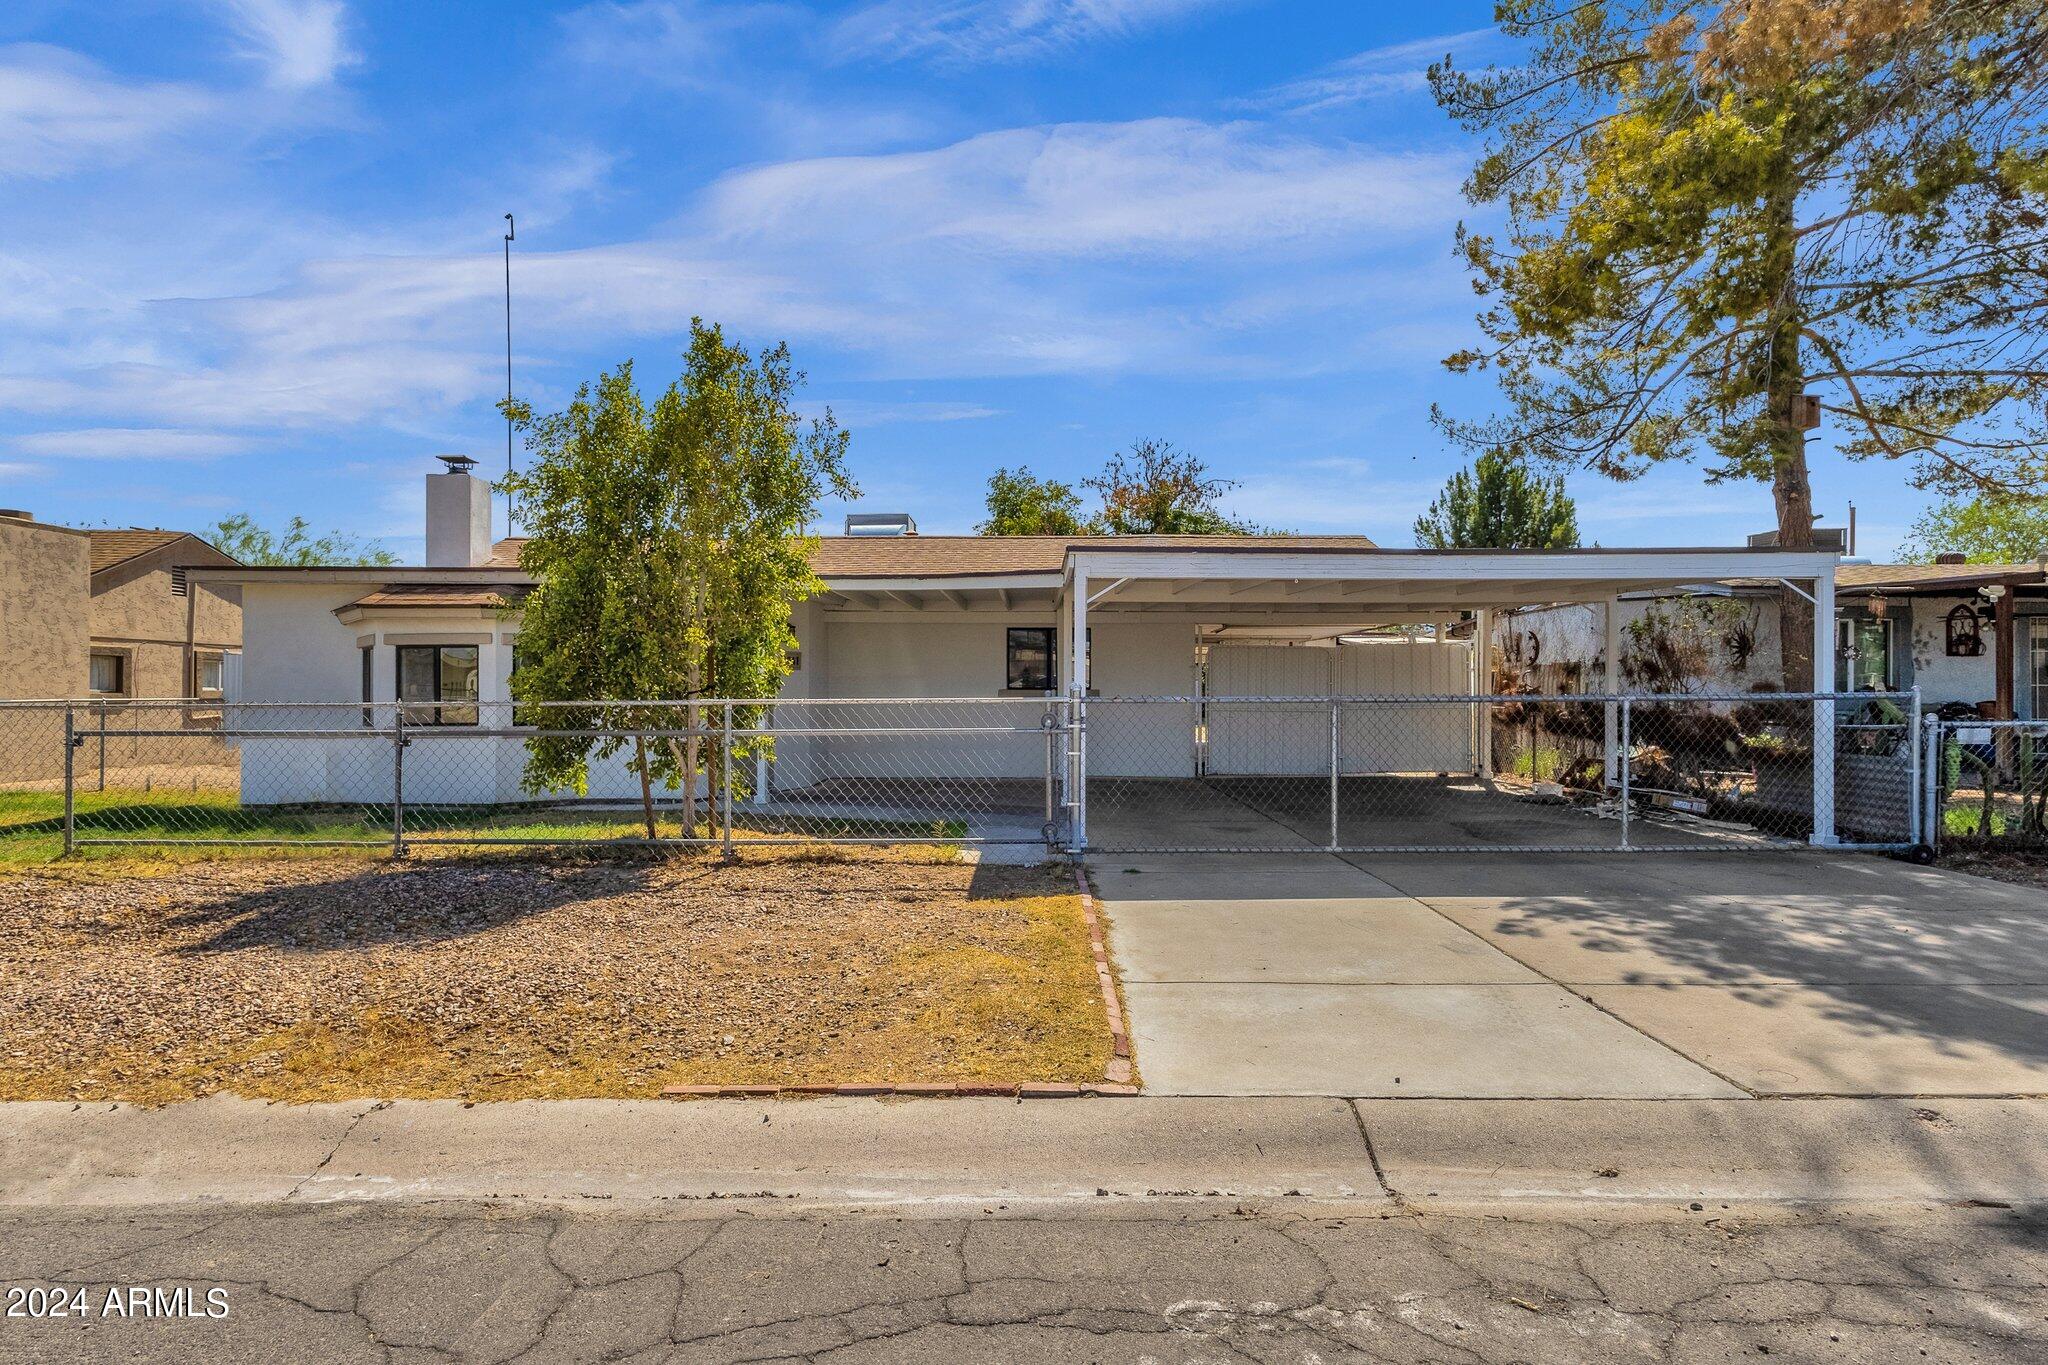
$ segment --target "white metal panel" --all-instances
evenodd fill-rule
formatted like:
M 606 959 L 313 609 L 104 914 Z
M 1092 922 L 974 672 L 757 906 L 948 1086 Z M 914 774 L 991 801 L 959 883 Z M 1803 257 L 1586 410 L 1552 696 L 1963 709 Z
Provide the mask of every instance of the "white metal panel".
M 1459 700 L 1422 703 L 1346 703 L 1340 713 L 1342 771 L 1348 774 L 1467 772 L 1472 771 L 1470 705 Z M 1338 693 L 1349 696 L 1371 695 L 1455 697 L 1468 692 L 1470 648 L 1463 643 L 1407 642 L 1339 646 L 1335 663 Z
M 1328 706 L 1317 704 L 1231 703 L 1213 698 L 1244 697 L 1327 696 L 1331 689 L 1333 650 L 1323 648 L 1217 644 L 1209 652 L 1206 694 L 1212 699 L 1207 707 L 1208 772 L 1215 775 L 1327 773 L 1330 743 Z

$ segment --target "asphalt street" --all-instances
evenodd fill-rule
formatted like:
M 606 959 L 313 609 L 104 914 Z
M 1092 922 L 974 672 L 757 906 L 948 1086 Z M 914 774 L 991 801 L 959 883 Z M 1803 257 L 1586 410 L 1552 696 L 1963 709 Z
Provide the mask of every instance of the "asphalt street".
M 914 1361 L 1719 1361 L 1740 1357 L 1866 1362 L 2037 1361 L 2048 1332 L 2048 1211 L 1923 1205 L 1828 1211 L 1730 1206 L 1634 1208 L 1522 1205 L 1459 1213 L 1106 1198 L 1100 1204 L 913 1218 L 739 1200 L 625 1212 L 359 1202 L 305 1207 L 18 1209 L 0 1216 L 0 1281 L 56 1289 L 85 1316 L 0 1318 L 0 1361 L 718 1361 L 804 1359 Z M 148 1298 L 137 1290 L 166 1290 L 137 1312 L 103 1312 L 110 1289 L 124 1309 Z M 207 1290 L 224 1290 L 225 1316 L 208 1316 Z

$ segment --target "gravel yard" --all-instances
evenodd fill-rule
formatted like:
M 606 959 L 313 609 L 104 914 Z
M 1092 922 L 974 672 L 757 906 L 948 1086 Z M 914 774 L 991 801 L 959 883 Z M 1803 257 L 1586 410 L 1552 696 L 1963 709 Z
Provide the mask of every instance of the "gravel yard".
M 1940 864 L 1951 869 L 2014 884 L 2048 889 L 2048 852 L 1996 851 L 1958 851 L 1942 853 Z
M 668 1084 L 1099 1080 L 1111 1046 L 1072 880 L 1049 869 L 976 867 L 904 853 L 822 857 L 751 855 L 741 861 L 552 862 L 520 859 L 235 861 L 54 867 L 0 877 L 0 1099 L 172 1100 L 220 1091 L 293 1101 L 357 1097 L 649 1097 Z

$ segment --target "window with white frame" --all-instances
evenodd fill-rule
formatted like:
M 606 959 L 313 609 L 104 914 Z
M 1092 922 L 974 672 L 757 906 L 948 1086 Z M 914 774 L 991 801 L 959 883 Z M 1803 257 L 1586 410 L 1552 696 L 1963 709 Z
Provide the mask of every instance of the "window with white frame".
M 211 699 L 220 697 L 224 689 L 225 666 L 224 656 L 218 653 L 201 653 L 196 655 L 194 663 L 195 680 L 195 696 Z
M 1883 692 L 1896 690 L 1893 663 L 1893 621 L 1887 618 L 1871 619 L 1844 619 L 1839 621 L 1835 677 L 1837 691 Z

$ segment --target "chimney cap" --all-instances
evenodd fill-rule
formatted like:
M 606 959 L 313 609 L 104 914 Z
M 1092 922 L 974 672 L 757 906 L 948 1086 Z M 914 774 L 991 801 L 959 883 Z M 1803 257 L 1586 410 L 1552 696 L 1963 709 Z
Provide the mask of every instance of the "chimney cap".
M 1937 553 L 1933 562 L 1938 565 L 1961 565 L 1967 563 L 1967 555 L 1962 552 L 1949 551 Z
M 446 472 L 456 474 L 468 474 L 478 463 L 475 459 L 463 454 L 449 454 L 435 457 L 447 467 Z

